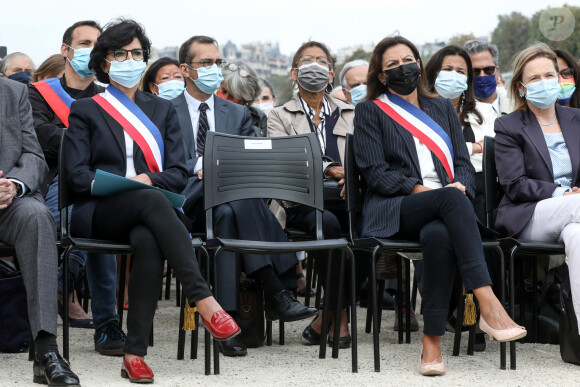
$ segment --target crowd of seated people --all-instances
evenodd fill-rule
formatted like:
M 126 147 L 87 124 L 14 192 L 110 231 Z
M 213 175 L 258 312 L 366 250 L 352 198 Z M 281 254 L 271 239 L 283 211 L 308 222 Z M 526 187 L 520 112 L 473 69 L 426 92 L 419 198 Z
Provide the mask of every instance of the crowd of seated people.
M 313 318 L 301 334 L 308 344 L 320 344 L 323 318 L 316 308 L 303 305 L 291 290 L 310 291 L 304 280 L 302 254 L 220 254 L 213 276 L 220 290 L 215 299 L 202 273 L 190 242 L 191 233 L 203 235 L 206 225 L 203 196 L 203 158 L 208 130 L 243 136 L 287 136 L 314 132 L 324 160 L 322 177 L 344 187 L 345 137 L 354 134 L 354 155 L 367 191 L 359 225 L 361 236 L 412 240 L 421 243 L 423 259 L 416 266 L 422 293 L 423 337 L 419 373 L 428 376 L 446 373 L 440 342 L 456 304 L 451 299 L 458 273 L 466 291 L 474 293 L 480 307 L 479 330 L 502 342 L 523 338 L 527 331 L 510 318 L 495 293 L 501 270 L 497 257 L 483 252 L 478 221 L 485 223 L 482 166 L 484 136 L 496 137 L 495 153 L 500 183 L 506 192 L 498 209 L 497 230 L 503 235 L 541 241 L 559 241 L 565 243 L 575 310 L 580 315 L 580 252 L 579 241 L 580 205 L 577 201 L 580 136 L 575 129 L 580 124 L 580 98 L 576 90 L 580 77 L 580 67 L 569 53 L 536 43 L 516 55 L 509 93 L 499 84 L 498 49 L 492 44 L 475 40 L 442 48 L 424 64 L 414 43 L 400 36 L 385 37 L 376 46 L 368 62 L 361 59 L 344 64 L 335 83 L 336 58 L 323 42 L 309 41 L 296 48 L 289 75 L 295 93 L 289 101 L 280 101 L 271 84 L 242 61 L 226 62 L 215 39 L 204 35 L 191 36 L 180 46 L 178 59 L 165 57 L 150 62 L 151 44 L 143 26 L 131 19 L 118 19 L 103 27 L 93 21 L 78 21 L 65 30 L 58 54 L 50 57 L 36 69 L 27 54 L 13 52 L 0 62 L 0 153 L 0 237 L 0 241 L 14 245 L 27 292 L 28 310 L 35 351 L 33 381 L 53 385 L 80 385 L 79 377 L 57 351 L 57 316 L 69 304 L 69 326 L 94 329 L 94 349 L 101 355 L 122 356 L 121 375 L 132 382 L 152 383 L 155 375 L 145 361 L 166 260 L 179 281 L 191 307 L 195 307 L 203 325 L 219 343 L 219 350 L 226 356 L 245 356 L 248 351 L 236 322 L 240 275 L 253 279 L 263 288 L 266 315 L 271 320 L 294 321 Z M 286 227 L 314 234 L 315 213 L 287 202 L 254 199 L 221 204 L 213 212 L 216 237 L 287 242 Z M 58 266 L 59 184 L 65 184 L 74 197 L 69 226 L 73 236 L 132 244 L 133 250 L 127 295 L 128 309 L 126 333 L 117 314 L 117 265 L 115 255 L 73 251 L 66 273 Z M 105 197 L 92 194 L 97 169 L 183 195 L 186 203 L 178 210 L 157 190 L 136 190 Z M 329 255 L 309 253 L 324 290 L 331 293 L 329 310 L 337 310 L 338 265 L 332 265 L 331 283 L 325 283 Z M 330 313 L 328 342 L 347 348 L 352 344 L 346 310 L 349 299 L 345 293 L 339 322 Z M 323 211 L 324 238 L 341 238 L 348 229 L 347 211 L 333 208 Z M 91 296 L 91 316 L 80 307 L 74 286 L 86 275 Z M 362 254 L 356 261 L 357 282 L 368 275 L 368 258 Z M 62 140 L 66 158 L 58 160 Z M 337 323 L 341 337 L 333 337 Z M 63 294 L 65 280 L 70 294 Z

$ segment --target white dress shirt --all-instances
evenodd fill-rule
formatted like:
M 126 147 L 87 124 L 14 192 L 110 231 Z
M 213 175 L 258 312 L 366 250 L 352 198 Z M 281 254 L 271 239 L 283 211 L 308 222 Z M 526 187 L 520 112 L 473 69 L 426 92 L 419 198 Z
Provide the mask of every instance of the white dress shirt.
M 442 188 L 442 185 L 437 174 L 434 163 L 433 164 L 432 154 L 428 147 L 421 142 L 415 137 L 413 136 L 417 152 L 421 174 L 424 186 L 433 189 Z
M 126 154 L 126 173 L 125 178 L 131 178 L 137 176 L 137 175 L 134 163 L 133 155 L 133 151 L 134 141 L 126 131 L 123 131 L 125 140 Z
M 200 106 L 202 102 L 196 99 L 192 96 L 185 90 L 184 94 L 188 107 L 192 123 L 194 143 L 196 144 L 196 151 L 197 149 L 197 136 L 200 112 Z M 208 105 L 208 109 L 206 111 L 208 122 L 209 127 L 209 131 L 215 131 L 215 111 L 214 107 L 215 97 L 213 94 L 204 102 Z M 203 165 L 203 157 L 199 157 L 199 154 L 197 154 L 198 160 L 194 168 L 195 173 L 202 169 Z

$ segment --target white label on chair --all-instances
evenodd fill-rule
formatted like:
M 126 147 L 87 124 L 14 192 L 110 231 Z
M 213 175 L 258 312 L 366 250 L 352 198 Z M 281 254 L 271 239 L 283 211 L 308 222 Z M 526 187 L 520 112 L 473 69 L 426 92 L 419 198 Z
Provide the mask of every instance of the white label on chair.
M 244 140 L 244 145 L 245 149 L 272 149 L 272 144 L 271 140 L 266 140 L 253 139 L 249 140 Z

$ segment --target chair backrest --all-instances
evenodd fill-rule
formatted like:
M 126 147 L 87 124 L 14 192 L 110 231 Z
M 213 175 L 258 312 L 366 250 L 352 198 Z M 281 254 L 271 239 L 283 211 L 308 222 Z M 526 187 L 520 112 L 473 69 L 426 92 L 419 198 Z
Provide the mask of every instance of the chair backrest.
M 346 134 L 345 159 L 345 188 L 346 204 L 349 220 L 349 233 L 351 241 L 358 238 L 357 225 L 357 220 L 356 215 L 362 211 L 364 200 L 364 185 L 357 166 L 354 153 L 354 146 L 353 144 L 354 138 L 353 134 Z
M 308 206 L 316 210 L 317 239 L 322 239 L 323 186 L 322 156 L 316 135 L 312 133 L 283 137 L 261 138 L 237 136 L 208 131 L 206 141 L 203 164 L 204 182 L 204 201 L 206 213 L 207 239 L 213 238 L 212 208 L 232 201 L 247 199 L 278 199 Z
M 494 138 L 487 136 L 484 139 L 483 167 L 484 185 L 484 201 L 487 227 L 494 229 L 498 206 L 500 201 L 504 194 L 504 192 L 499 182 L 496 166 L 494 150 Z
M 64 165 L 65 154 L 64 139 L 65 134 L 63 133 L 60 144 L 58 162 L 58 208 L 60 212 L 60 235 L 61 239 L 68 236 L 68 224 L 69 220 L 68 215 L 68 207 L 74 204 L 73 194 L 66 183 L 66 175 Z

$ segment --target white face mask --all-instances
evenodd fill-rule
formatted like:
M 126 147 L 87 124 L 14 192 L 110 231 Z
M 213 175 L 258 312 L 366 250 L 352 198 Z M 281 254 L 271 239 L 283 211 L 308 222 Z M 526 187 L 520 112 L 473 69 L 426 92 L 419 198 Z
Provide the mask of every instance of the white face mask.
M 254 105 L 255 107 L 259 109 L 267 115 L 268 115 L 270 111 L 274 108 L 274 106 L 273 102 L 265 102 L 267 103 L 262 103 Z

